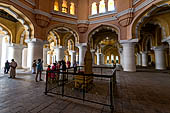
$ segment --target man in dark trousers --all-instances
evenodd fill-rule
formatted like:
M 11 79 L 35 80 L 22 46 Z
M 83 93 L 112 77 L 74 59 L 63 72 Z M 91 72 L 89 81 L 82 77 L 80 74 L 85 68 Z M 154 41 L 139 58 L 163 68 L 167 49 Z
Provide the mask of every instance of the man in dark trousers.
M 4 74 L 8 74 L 9 68 L 10 70 L 10 65 L 8 61 L 8 59 L 5 63 Z

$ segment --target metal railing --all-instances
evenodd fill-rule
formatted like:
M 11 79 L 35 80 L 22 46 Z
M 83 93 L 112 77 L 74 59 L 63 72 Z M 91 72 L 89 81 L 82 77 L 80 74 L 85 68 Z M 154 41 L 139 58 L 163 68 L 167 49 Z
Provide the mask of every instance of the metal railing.
M 116 81 L 116 68 L 114 67 L 93 67 L 93 69 L 98 69 L 97 72 L 100 70 L 100 74 L 94 72 L 93 74 L 85 74 L 80 70 L 83 70 L 83 66 L 77 66 L 77 70 L 79 71 L 75 73 L 73 68 L 66 69 L 66 71 L 62 71 L 61 69 L 56 71 L 46 71 L 46 81 L 45 94 L 51 93 L 54 94 L 76 99 L 81 100 L 84 102 L 89 102 L 106 106 L 109 106 L 112 112 L 114 110 L 114 106 L 113 101 L 114 103 L 113 92 L 113 88 L 115 87 Z M 103 69 L 108 70 L 110 70 L 111 73 L 105 74 L 103 74 Z M 56 75 L 52 77 L 51 78 L 51 74 Z

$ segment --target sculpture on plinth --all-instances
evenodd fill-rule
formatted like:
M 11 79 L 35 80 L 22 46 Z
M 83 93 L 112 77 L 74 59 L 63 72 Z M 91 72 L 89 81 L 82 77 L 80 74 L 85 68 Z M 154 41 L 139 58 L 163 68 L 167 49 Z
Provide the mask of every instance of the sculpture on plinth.
M 90 76 L 93 74 L 92 69 L 92 55 L 90 51 L 90 47 L 88 43 L 87 48 L 87 50 L 85 54 L 84 63 L 84 74 L 82 75 L 78 75 L 74 77 L 75 84 L 75 88 L 82 89 L 80 90 L 85 89 L 87 91 L 92 88 L 93 84 L 93 76 Z
M 87 44 L 87 50 L 85 54 L 84 63 L 84 73 L 87 74 L 93 74 L 92 69 L 92 54 L 91 53 L 89 44 Z

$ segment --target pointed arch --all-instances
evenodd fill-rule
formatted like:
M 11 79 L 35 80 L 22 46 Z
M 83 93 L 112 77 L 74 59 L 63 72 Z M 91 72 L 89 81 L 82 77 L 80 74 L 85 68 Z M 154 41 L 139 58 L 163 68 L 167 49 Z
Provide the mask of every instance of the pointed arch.
M 24 14 L 23 12 L 22 12 L 12 5 L 11 5 L 4 3 L 0 3 L 0 9 L 3 10 L 12 16 L 16 19 L 24 26 L 27 36 L 27 38 L 34 38 L 34 26 L 31 20 L 25 15 Z

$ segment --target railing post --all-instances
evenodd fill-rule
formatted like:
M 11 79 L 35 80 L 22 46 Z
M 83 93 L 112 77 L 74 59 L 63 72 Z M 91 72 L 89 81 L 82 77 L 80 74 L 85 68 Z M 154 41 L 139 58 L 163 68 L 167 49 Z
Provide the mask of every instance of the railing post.
M 113 77 L 111 77 L 110 80 L 110 105 L 111 111 L 113 108 L 113 84 L 112 80 L 113 82 Z
M 85 99 L 85 74 L 83 72 L 83 103 Z
M 62 77 L 62 97 L 64 94 L 64 71 L 62 70 L 63 75 L 62 73 L 63 76 Z
M 46 85 L 45 90 L 45 94 L 46 96 L 48 91 L 47 90 L 48 85 L 47 87 L 48 83 L 48 71 L 46 71 Z
M 68 80 L 68 68 L 67 70 L 67 82 Z

